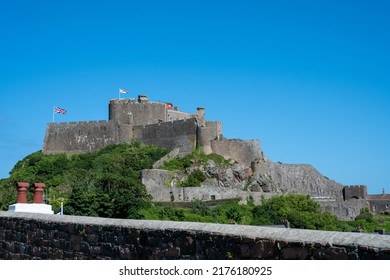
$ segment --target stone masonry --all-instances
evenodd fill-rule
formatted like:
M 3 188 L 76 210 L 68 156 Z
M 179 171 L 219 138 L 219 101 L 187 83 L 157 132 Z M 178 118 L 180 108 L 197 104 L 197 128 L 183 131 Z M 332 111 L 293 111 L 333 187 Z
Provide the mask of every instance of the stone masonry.
M 37 214 L 0 212 L 0 259 L 11 260 L 216 260 L 225 259 L 248 260 L 303 260 L 307 259 L 326 260 L 390 260 L 390 236 L 383 235 L 339 232 L 311 231 L 307 230 L 249 226 L 155 221 L 143 221 Z

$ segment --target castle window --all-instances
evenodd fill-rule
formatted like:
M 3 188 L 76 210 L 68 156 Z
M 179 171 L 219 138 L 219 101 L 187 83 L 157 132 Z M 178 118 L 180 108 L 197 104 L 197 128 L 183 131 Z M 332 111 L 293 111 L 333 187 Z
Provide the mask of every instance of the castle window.
M 385 205 L 386 209 L 389 209 L 389 204 L 387 204 Z
M 210 196 L 211 200 L 216 200 L 216 196 L 214 195 L 212 195 Z
M 372 209 L 374 212 L 377 211 L 377 206 L 375 205 L 373 205 Z

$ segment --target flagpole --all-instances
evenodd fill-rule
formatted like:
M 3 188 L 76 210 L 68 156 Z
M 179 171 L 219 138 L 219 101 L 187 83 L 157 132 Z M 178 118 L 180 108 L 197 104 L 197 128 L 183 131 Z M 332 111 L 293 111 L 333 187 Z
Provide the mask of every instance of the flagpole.
M 54 124 L 55 112 L 54 114 L 55 108 L 55 107 L 54 105 L 52 109 L 53 113 L 52 111 L 53 117 L 52 119 L 53 121 Z

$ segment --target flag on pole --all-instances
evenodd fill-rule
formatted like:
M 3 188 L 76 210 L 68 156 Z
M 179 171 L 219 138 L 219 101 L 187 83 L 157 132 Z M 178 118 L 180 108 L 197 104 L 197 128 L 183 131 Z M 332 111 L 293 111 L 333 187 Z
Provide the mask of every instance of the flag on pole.
M 68 112 L 66 110 L 55 106 L 54 108 L 54 112 L 56 113 L 65 114 Z
M 129 92 L 127 90 L 119 88 L 119 93 L 122 94 L 126 94 Z

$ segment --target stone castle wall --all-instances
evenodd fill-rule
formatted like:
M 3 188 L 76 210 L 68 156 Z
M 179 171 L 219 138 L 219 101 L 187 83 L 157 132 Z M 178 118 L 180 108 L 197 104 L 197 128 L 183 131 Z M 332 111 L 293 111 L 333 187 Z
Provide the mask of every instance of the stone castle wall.
M 335 202 L 337 201 L 317 201 L 320 205 L 322 210 L 325 211 L 330 212 L 331 214 L 336 216 L 339 220 L 347 221 L 354 220 L 360 213 L 361 215 L 361 209 L 362 209 L 369 206 L 366 200 L 358 200 L 354 201 L 348 201 L 340 202 L 342 201 Z
M 68 154 L 94 151 L 110 144 L 115 144 L 120 142 L 119 140 L 125 141 L 123 133 L 120 133 L 120 127 L 116 122 L 104 121 L 92 121 L 90 122 L 53 123 L 49 123 L 47 126 L 43 149 L 43 152 L 48 154 L 53 153 L 68 153 Z M 130 139 L 130 134 L 128 138 L 128 142 Z
M 272 187 L 271 192 L 291 194 L 290 193 L 306 194 L 312 197 L 332 199 L 338 201 L 343 201 L 342 191 L 344 186 L 336 182 L 325 177 L 309 164 L 289 164 L 275 163 L 267 160 L 268 170 Z
M 141 221 L 53 215 L 0 212 L 0 259 L 13 260 L 121 260 L 220 260 L 232 258 L 239 260 L 275 259 L 294 260 L 314 259 L 321 260 L 390 260 L 390 236 L 369 234 L 337 232 L 313 231 L 306 230 L 251 226 L 153 221 Z
M 242 164 L 246 166 L 251 166 L 251 162 L 263 158 L 260 148 L 260 142 L 256 140 L 244 141 L 246 140 L 229 140 L 223 139 L 225 140 L 211 140 L 211 148 L 213 152 L 223 156 L 227 159 L 233 159 Z
M 109 120 L 114 121 L 121 123 L 136 125 L 145 125 L 154 124 L 167 121 L 167 111 L 166 104 L 164 103 L 147 102 L 141 103 L 136 103 L 130 100 L 124 99 L 119 101 L 115 99 L 110 101 L 109 108 Z
M 388 194 L 384 194 L 380 195 L 371 195 L 367 196 L 367 200 L 369 205 L 368 207 L 372 213 L 378 214 L 383 213 L 390 213 L 390 195 Z
M 134 126 L 133 131 L 133 136 L 134 140 L 138 140 L 142 141 L 145 145 L 154 145 L 165 148 L 169 150 L 179 147 L 181 155 L 191 153 L 196 146 L 197 136 L 197 123 L 195 119 L 189 119 L 187 120 L 183 120 L 172 122 L 168 122 L 160 123 L 152 125 L 144 126 Z
M 185 120 L 186 119 L 193 118 L 194 116 L 190 114 L 184 112 L 169 110 L 167 112 L 167 121 Z
M 206 127 L 211 129 L 217 138 L 218 139 L 212 138 L 209 139 L 213 140 L 222 140 L 223 138 L 223 133 L 222 122 L 216 121 L 207 121 L 206 123 Z

